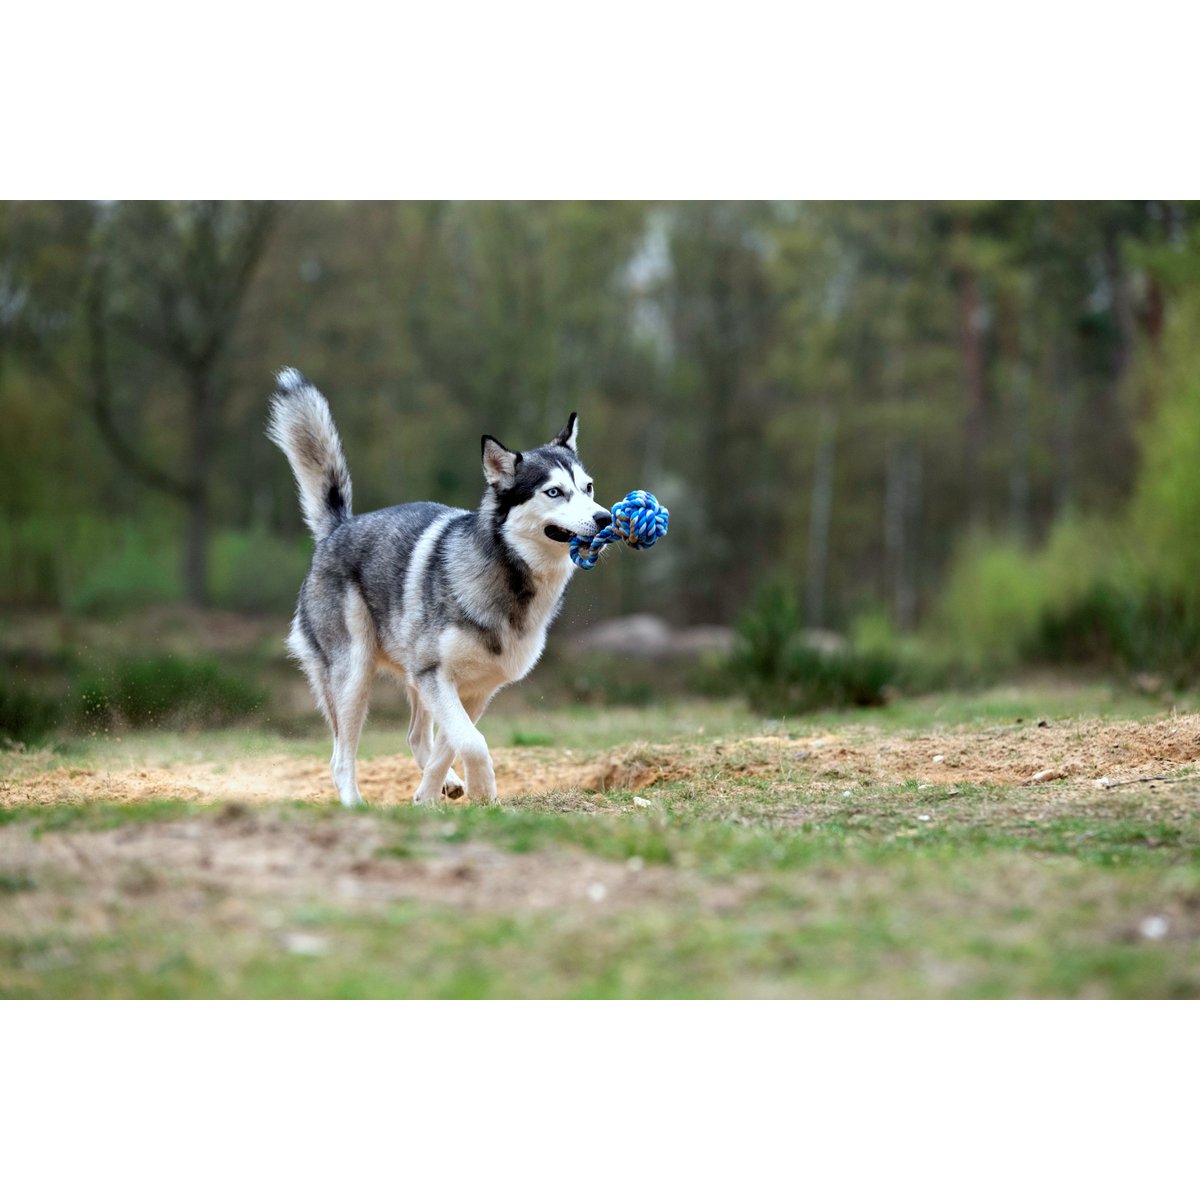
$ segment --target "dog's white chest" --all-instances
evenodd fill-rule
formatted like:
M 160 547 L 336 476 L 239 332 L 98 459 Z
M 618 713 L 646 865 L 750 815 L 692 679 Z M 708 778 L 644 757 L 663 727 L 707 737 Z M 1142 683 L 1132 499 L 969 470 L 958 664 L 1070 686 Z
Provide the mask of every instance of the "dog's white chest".
M 447 674 L 460 685 L 472 690 L 493 690 L 523 678 L 532 670 L 544 650 L 549 626 L 571 572 L 567 569 L 547 584 L 543 583 L 526 613 L 520 631 L 508 625 L 499 631 L 499 651 L 475 633 L 461 628 L 446 631 L 440 640 L 439 652 Z

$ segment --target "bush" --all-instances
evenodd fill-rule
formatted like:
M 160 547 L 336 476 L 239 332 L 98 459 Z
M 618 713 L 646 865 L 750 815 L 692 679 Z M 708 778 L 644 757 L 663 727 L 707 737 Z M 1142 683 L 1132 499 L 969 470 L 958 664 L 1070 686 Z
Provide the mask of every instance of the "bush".
M 755 709 L 778 714 L 806 712 L 822 708 L 883 705 L 895 690 L 924 690 L 943 681 L 941 669 L 931 662 L 925 662 L 915 649 L 902 650 L 892 637 L 889 642 L 877 619 L 863 625 L 870 631 L 870 641 L 861 645 L 849 642 L 840 648 L 821 648 L 810 643 L 801 622 L 798 603 L 784 585 L 772 584 L 762 590 L 738 621 L 736 646 L 725 671 L 730 687 L 745 694 Z
M 962 547 L 953 564 L 936 617 L 937 635 L 957 659 L 975 669 L 1006 668 L 1028 660 L 1064 662 L 1111 661 L 1129 641 L 1129 621 L 1138 619 L 1131 612 L 1135 596 L 1148 587 L 1145 571 L 1141 570 L 1120 526 L 1104 521 L 1065 517 L 1054 526 L 1045 544 L 1035 551 L 1006 538 L 977 537 Z
M 60 716 L 59 707 L 53 700 L 0 679 L 0 742 L 35 743 L 41 741 L 58 723 Z
M 117 663 L 108 669 L 88 673 L 76 684 L 76 714 L 87 724 L 107 728 L 115 725 L 138 727 L 157 725 L 194 726 L 221 726 L 249 713 L 264 704 L 265 694 L 212 661 L 161 657 Z
M 1046 586 L 1030 554 L 1009 540 L 977 538 L 963 547 L 952 564 L 937 616 L 938 631 L 957 657 L 975 666 L 1010 666 L 1020 657 L 1021 647 L 1032 639 L 1046 606 Z
M 1096 582 L 1077 599 L 1061 607 L 1048 609 L 1025 649 L 1026 658 L 1055 663 L 1092 664 L 1131 671 L 1155 671 L 1163 673 L 1167 682 L 1180 686 L 1193 680 L 1200 669 L 1200 615 L 1186 597 L 1175 592 Z

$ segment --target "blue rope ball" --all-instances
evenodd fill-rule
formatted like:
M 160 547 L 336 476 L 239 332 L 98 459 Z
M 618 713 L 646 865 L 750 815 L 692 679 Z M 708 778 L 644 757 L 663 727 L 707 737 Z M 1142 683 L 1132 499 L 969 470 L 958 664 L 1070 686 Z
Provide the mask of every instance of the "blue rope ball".
M 588 571 L 596 565 L 603 549 L 610 544 L 621 540 L 634 549 L 647 549 L 668 532 L 669 510 L 651 493 L 637 489 L 611 507 L 612 522 L 592 538 L 572 537 L 570 544 L 570 557 L 577 567 Z

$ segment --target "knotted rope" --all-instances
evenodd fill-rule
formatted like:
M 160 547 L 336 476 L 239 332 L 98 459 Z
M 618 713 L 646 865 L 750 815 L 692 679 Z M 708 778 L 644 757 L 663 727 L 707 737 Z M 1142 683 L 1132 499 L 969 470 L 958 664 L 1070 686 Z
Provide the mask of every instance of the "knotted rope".
M 603 549 L 612 542 L 623 541 L 633 549 L 647 549 L 668 532 L 669 510 L 651 493 L 637 489 L 611 507 L 612 522 L 592 538 L 572 537 L 570 544 L 570 558 L 580 569 L 589 570 L 596 565 Z

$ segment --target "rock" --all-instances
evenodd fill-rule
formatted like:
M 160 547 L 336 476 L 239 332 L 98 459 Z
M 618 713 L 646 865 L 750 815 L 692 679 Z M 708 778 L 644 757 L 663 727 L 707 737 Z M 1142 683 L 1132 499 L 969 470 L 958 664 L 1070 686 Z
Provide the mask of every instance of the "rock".
M 1065 769 L 1058 767 L 1054 767 L 1041 770 L 1032 775 L 1027 782 L 1032 783 L 1040 783 L 1058 779 L 1067 778 L 1068 773 Z
M 579 652 L 600 652 L 640 658 L 665 658 L 671 655 L 673 640 L 671 628 L 663 618 L 650 614 L 636 614 L 600 622 L 576 639 L 574 646 Z
M 283 945 L 285 950 L 291 954 L 314 957 L 324 955 L 328 947 L 327 939 L 318 935 L 302 932 L 290 932 L 283 936 Z
M 1162 940 L 1169 931 L 1169 921 L 1161 915 L 1146 917 L 1139 925 L 1139 933 L 1145 938 L 1152 940 Z
M 848 639 L 843 635 L 831 630 L 816 628 L 802 630 L 799 639 L 802 645 L 822 655 L 829 656 L 838 654 L 846 650 L 848 646 Z
M 735 640 L 734 631 L 728 627 L 713 625 L 696 625 L 677 630 L 673 634 L 672 653 L 675 657 L 698 658 L 708 655 L 716 655 L 725 656 L 732 652 Z
M 635 614 L 599 622 L 585 631 L 572 642 L 571 650 L 577 654 L 598 653 L 645 659 L 700 658 L 709 655 L 726 655 L 732 651 L 735 637 L 733 630 L 723 626 L 703 625 L 674 629 L 662 618 L 653 614 Z

